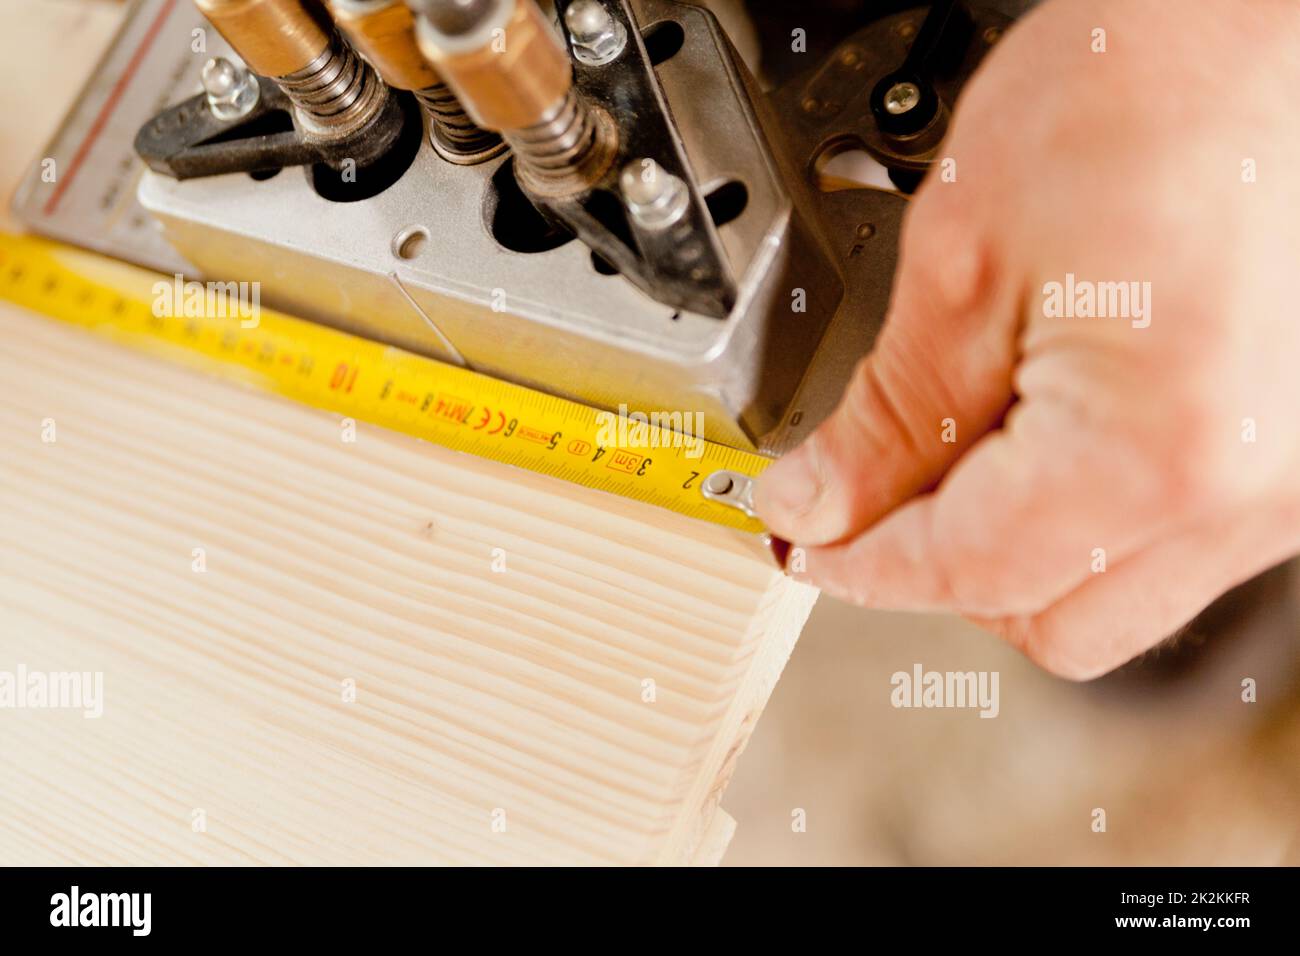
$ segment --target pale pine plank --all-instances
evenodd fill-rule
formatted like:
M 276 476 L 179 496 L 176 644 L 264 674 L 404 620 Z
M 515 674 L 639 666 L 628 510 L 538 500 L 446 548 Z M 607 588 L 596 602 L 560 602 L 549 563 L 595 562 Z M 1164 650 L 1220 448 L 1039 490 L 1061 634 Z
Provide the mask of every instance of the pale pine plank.
M 355 444 L 343 443 L 337 417 L 204 377 L 10 308 L 0 319 L 0 669 L 104 671 L 105 716 L 95 721 L 67 711 L 0 710 L 0 863 L 716 863 L 732 829 L 714 813 L 723 786 L 816 595 L 778 573 L 756 539 L 362 426 Z M 359 699 L 344 704 L 339 682 L 355 679 Z M 56 419 L 57 443 L 40 441 L 44 418 Z M 207 572 L 190 570 L 194 547 L 206 548 Z M 657 681 L 656 703 L 641 702 L 643 678 Z M 506 551 L 506 573 L 491 571 L 493 547 Z M 506 810 L 506 833 L 492 832 L 493 809 Z M 207 832 L 192 832 L 191 812 L 205 810 Z

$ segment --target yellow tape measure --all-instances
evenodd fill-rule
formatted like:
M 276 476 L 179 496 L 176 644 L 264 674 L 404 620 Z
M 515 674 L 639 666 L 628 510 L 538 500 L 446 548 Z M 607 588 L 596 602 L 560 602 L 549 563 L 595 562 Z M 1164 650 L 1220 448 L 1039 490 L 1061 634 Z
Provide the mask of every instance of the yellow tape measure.
M 203 315 L 186 315 L 182 302 L 156 316 L 157 283 L 173 284 L 170 278 L 52 242 L 0 232 L 0 298 L 140 348 L 195 362 L 205 371 L 254 384 L 315 407 L 399 431 L 447 447 L 669 509 L 699 519 L 754 532 L 764 530 L 760 522 L 746 513 L 749 482 L 770 463 L 762 456 L 708 442 L 682 442 L 674 433 L 648 425 L 627 430 L 637 436 L 637 447 L 619 447 L 606 441 L 608 419 L 596 409 L 262 308 L 255 327 L 246 328 L 235 308 L 191 309 Z

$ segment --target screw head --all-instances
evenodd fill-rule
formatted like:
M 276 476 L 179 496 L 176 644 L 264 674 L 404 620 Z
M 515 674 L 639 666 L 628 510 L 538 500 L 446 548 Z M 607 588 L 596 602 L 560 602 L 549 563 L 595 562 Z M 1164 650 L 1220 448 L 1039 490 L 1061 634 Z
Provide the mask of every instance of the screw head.
M 235 66 L 228 60 L 221 57 L 208 59 L 202 70 L 201 78 L 203 87 L 206 93 L 213 97 L 223 97 L 228 95 L 238 83 L 239 78 Z
M 581 62 L 588 65 L 602 65 L 616 59 L 626 47 L 627 33 L 623 23 L 614 17 L 600 0 L 575 0 L 565 11 L 565 26 L 571 38 L 575 57 Z
M 620 186 L 624 196 L 629 202 L 641 205 L 649 205 L 660 199 L 668 189 L 667 176 L 659 165 L 650 159 L 630 161 L 620 173 Z
M 228 120 L 247 115 L 258 103 L 260 96 L 260 88 L 252 73 L 222 57 L 216 57 L 207 61 L 202 70 L 201 78 L 209 109 L 219 118 Z
M 894 84 L 889 88 L 884 97 L 884 106 L 887 112 L 893 115 L 900 115 L 908 112 L 917 106 L 921 98 L 921 92 L 918 86 L 912 82 L 904 81 Z
M 647 229 L 662 229 L 671 225 L 682 217 L 690 202 L 689 189 L 683 181 L 647 157 L 630 161 L 620 173 L 620 189 L 630 214 L 637 224 Z
M 585 42 L 597 38 L 604 33 L 612 29 L 613 19 L 606 8 L 596 0 L 578 0 L 570 4 L 565 13 L 565 25 L 575 37 Z

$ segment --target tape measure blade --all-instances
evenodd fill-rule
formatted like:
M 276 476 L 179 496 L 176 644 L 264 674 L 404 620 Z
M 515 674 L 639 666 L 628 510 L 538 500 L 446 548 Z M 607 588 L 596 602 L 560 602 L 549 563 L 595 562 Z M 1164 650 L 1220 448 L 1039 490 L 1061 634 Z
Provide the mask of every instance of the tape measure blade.
M 37 312 L 107 335 L 122 343 L 193 364 L 223 378 L 245 382 L 354 420 L 369 422 L 450 448 L 741 530 L 759 533 L 763 525 L 736 509 L 704 499 L 699 487 L 711 472 L 725 469 L 756 476 L 770 463 L 765 457 L 598 411 L 584 405 L 269 310 L 252 311 L 240 296 L 218 295 L 210 287 L 165 276 L 46 240 L 0 234 L 0 296 Z M 609 431 L 632 440 L 612 443 Z

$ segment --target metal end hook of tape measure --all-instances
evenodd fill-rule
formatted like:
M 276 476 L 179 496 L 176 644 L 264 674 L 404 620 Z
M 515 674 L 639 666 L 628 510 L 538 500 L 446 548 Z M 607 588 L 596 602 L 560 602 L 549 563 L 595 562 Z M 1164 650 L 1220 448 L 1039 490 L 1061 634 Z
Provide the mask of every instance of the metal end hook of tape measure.
M 719 470 L 710 474 L 701 486 L 701 493 L 706 499 L 740 510 L 749 517 L 758 518 L 753 504 L 754 478 L 739 472 L 728 470 Z M 790 548 L 790 543 L 765 531 L 761 537 L 768 546 L 781 570 L 786 569 Z
M 740 510 L 750 517 L 757 517 L 752 500 L 752 496 L 755 483 L 753 478 L 742 473 L 728 470 L 719 470 L 710 474 L 701 486 L 701 492 L 706 499 Z

